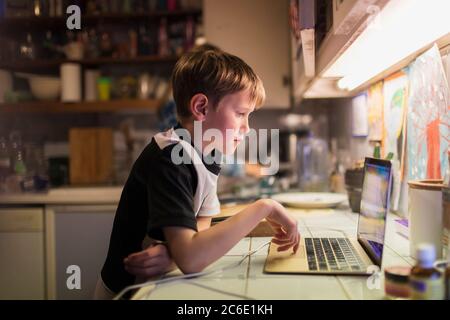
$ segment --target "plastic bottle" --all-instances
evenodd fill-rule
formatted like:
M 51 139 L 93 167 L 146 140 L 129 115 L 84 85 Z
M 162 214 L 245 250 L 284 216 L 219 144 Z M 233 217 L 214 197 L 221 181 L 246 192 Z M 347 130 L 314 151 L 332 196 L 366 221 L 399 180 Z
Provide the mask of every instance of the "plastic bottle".
M 442 273 L 433 266 L 436 258 L 436 254 L 434 246 L 430 244 L 420 244 L 417 249 L 417 257 L 418 261 L 416 265 L 412 268 L 410 277 L 411 293 L 411 298 L 414 300 L 440 300 L 444 299 L 444 282 Z

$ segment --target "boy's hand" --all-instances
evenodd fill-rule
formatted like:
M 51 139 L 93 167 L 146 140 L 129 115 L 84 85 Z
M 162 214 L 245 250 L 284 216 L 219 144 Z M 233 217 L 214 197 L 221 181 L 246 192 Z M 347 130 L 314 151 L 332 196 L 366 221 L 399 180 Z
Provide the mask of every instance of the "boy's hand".
M 298 250 L 300 239 L 300 235 L 298 231 L 298 225 L 297 220 L 292 217 L 286 210 L 282 205 L 277 202 L 272 200 L 273 202 L 273 209 L 270 215 L 266 217 L 266 219 L 274 230 L 275 231 L 275 235 L 271 241 L 279 246 L 277 251 L 283 251 L 287 250 L 292 247 L 295 254 Z
M 158 244 L 149 247 L 142 251 L 135 253 L 131 254 L 124 259 L 125 269 L 129 273 L 139 277 L 147 278 L 163 274 L 169 271 L 174 268 L 173 262 L 169 254 L 169 252 L 166 246 L 162 244 Z

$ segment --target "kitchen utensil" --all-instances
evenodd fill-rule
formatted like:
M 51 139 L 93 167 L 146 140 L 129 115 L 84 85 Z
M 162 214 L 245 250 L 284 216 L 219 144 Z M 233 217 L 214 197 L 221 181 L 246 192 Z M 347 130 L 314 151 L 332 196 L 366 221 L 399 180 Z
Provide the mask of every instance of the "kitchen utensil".
M 71 128 L 69 132 L 70 168 L 70 184 L 107 184 L 112 181 L 113 165 L 113 138 L 112 129 L 106 128 L 95 127 L 93 128 Z
M 347 199 L 344 194 L 330 193 L 282 193 L 271 196 L 271 198 L 285 205 L 297 208 L 307 208 L 311 209 L 322 208 L 332 208 L 337 206 L 342 203 Z

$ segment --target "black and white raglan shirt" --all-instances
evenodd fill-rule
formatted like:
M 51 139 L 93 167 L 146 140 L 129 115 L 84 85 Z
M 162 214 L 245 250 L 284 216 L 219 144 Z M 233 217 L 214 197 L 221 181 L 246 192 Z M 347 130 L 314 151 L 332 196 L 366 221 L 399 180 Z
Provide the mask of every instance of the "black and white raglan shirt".
M 142 251 L 142 242 L 146 235 L 153 239 L 164 241 L 163 227 L 176 226 L 188 228 L 197 231 L 196 217 L 217 215 L 220 211 L 220 206 L 217 195 L 217 181 L 220 170 L 219 164 L 206 161 L 192 143 L 182 140 L 174 130 L 182 128 L 178 126 L 169 130 L 156 134 L 140 155 L 134 164 L 123 190 L 114 221 L 107 258 L 101 272 L 101 277 L 107 288 L 116 293 L 135 282 L 135 277 L 125 270 L 123 261 L 129 254 Z M 172 159 L 172 150 L 185 152 L 193 160 L 176 165 Z

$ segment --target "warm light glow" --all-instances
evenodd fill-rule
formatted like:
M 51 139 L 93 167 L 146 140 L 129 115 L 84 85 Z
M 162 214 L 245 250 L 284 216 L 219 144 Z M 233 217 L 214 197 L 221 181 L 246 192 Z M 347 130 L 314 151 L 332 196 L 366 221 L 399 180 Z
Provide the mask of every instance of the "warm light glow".
M 338 88 L 344 90 L 349 88 L 348 78 L 346 76 L 345 78 L 341 78 L 337 83 Z
M 438 39 L 450 33 L 450 0 L 391 0 L 367 28 L 324 74 L 323 77 L 343 77 L 338 83 L 338 87 L 352 90 L 399 62 L 409 55 L 431 44 Z

